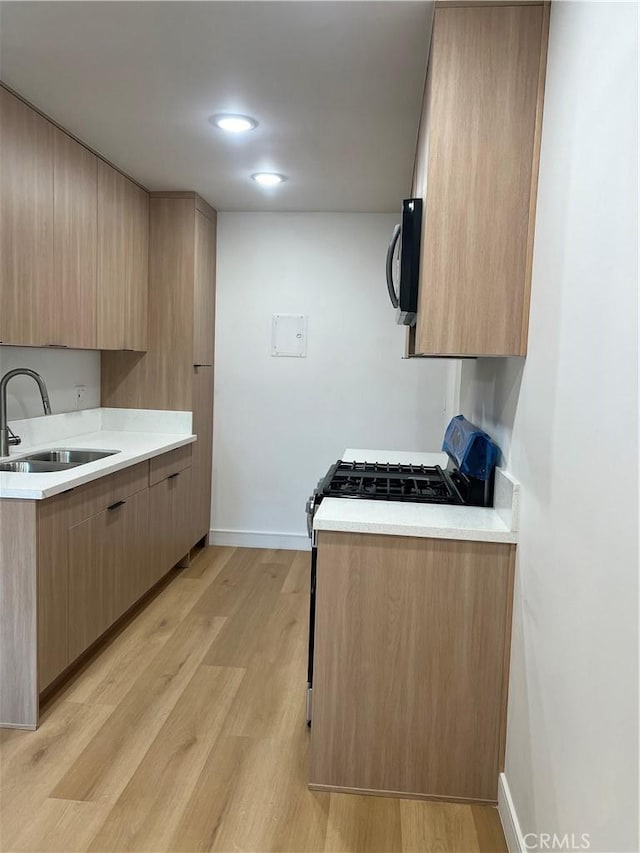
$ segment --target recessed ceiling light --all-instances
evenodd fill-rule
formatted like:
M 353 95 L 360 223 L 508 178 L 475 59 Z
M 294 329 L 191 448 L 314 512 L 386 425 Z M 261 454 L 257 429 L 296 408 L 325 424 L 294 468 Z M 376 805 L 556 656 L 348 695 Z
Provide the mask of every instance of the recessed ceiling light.
M 287 180 L 287 177 L 279 173 L 259 172 L 251 175 L 252 179 L 262 186 L 269 187 L 279 184 Z
M 217 114 L 210 117 L 209 121 L 219 128 L 232 133 L 240 133 L 252 130 L 257 127 L 258 123 L 256 120 L 248 116 L 233 114 Z

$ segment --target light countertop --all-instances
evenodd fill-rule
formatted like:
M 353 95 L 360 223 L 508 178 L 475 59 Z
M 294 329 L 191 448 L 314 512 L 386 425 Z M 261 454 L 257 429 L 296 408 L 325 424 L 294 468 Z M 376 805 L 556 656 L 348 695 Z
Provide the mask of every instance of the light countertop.
M 478 541 L 509 543 L 517 543 L 519 485 L 504 469 L 498 468 L 495 473 L 494 508 L 470 507 L 404 502 L 366 500 L 342 498 L 324 498 L 314 517 L 314 530 L 324 530 Z M 441 452 L 427 453 L 354 449 L 346 449 L 342 459 L 348 461 L 432 465 L 446 467 L 448 456 Z
M 0 472 L 0 498 L 36 500 L 44 499 L 195 441 L 197 437 L 192 434 L 192 414 L 188 412 L 171 412 L 147 410 L 95 409 L 12 422 L 10 426 L 23 440 L 21 445 L 12 448 L 8 459 L 14 460 L 38 451 L 54 448 L 69 448 L 87 450 L 117 450 L 116 454 L 99 460 L 62 471 L 43 473 L 26 473 Z

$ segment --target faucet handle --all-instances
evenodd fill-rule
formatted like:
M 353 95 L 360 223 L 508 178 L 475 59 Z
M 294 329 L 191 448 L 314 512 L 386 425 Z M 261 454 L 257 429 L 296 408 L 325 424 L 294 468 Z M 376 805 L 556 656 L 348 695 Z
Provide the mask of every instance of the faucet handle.
M 21 444 L 21 438 L 14 433 L 11 428 L 7 424 L 7 428 L 9 436 L 8 440 L 8 444 L 16 446 Z

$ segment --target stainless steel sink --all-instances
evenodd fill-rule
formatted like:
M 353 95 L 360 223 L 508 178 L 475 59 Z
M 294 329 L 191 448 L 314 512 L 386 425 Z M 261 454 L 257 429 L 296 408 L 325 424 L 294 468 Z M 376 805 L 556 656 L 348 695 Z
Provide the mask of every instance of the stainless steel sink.
M 113 451 L 81 450 L 62 448 L 58 448 L 44 451 L 24 456 L 18 459 L 0 463 L 0 472 L 31 473 L 47 473 L 67 470 L 114 455 L 120 451 Z
M 60 448 L 44 451 L 24 456 L 21 461 L 31 461 L 64 463 L 76 465 L 84 464 L 99 460 L 114 455 L 121 451 L 114 451 L 80 450 Z
M 31 473 L 45 473 L 63 471 L 76 467 L 82 463 L 74 462 L 60 462 L 50 461 L 22 459 L 18 460 L 0 463 L 0 472 Z

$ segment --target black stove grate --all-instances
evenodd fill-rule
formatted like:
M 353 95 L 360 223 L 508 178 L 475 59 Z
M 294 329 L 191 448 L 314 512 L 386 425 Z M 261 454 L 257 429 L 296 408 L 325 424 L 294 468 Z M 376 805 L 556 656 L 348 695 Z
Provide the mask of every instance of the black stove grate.
M 329 472 L 323 484 L 322 493 L 325 497 L 359 498 L 400 501 L 451 504 L 459 504 L 463 502 L 458 490 L 444 470 L 437 466 L 432 467 L 416 465 L 385 464 L 361 462 L 337 462 Z

